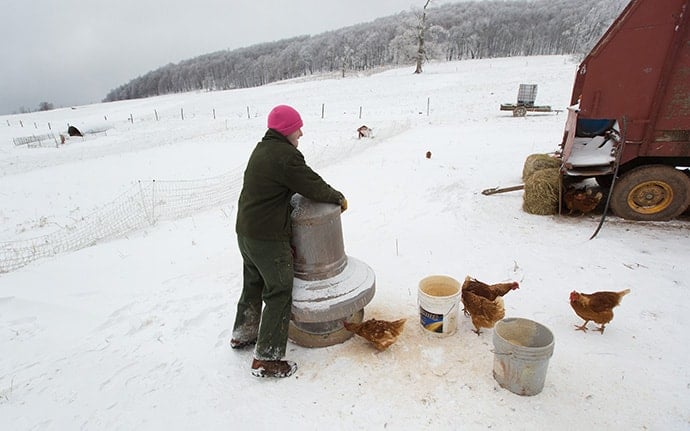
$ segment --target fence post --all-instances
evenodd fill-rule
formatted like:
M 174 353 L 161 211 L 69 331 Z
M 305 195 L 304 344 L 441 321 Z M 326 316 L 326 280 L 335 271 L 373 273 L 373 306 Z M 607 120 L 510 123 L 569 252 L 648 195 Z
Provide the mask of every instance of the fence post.
M 213 109 L 213 118 L 215 121 L 216 117 L 216 111 L 214 107 Z
M 151 226 L 153 225 L 154 215 L 154 202 L 153 191 L 155 187 L 152 185 L 151 190 L 152 188 L 151 196 L 152 198 L 150 212 L 145 198 L 145 191 L 141 180 L 138 180 L 139 187 L 142 204 L 142 209 L 146 218 L 147 218 Z M 155 185 L 155 180 L 153 180 L 153 184 Z
M 325 104 L 322 103 L 321 116 L 322 120 L 324 118 L 325 110 Z
M 159 121 L 159 119 L 158 115 L 157 110 L 154 109 L 154 112 L 156 121 Z
M 360 105 L 359 110 L 359 119 L 363 118 L 362 117 L 362 108 Z
M 427 102 L 427 116 L 429 116 L 430 108 L 430 97 L 428 97 Z
M 184 120 L 184 115 L 183 108 L 180 109 L 181 113 L 181 119 Z
M 23 126 L 24 128 L 22 120 L 19 120 L 20 125 L 23 129 Z
M 134 115 L 130 114 L 129 120 L 133 125 L 133 116 Z
M 250 113 L 250 109 L 249 106 L 246 107 L 248 119 L 251 119 Z
M 156 181 L 157 180 L 153 179 L 152 189 L 151 198 L 151 224 L 152 226 L 155 222 L 155 197 Z

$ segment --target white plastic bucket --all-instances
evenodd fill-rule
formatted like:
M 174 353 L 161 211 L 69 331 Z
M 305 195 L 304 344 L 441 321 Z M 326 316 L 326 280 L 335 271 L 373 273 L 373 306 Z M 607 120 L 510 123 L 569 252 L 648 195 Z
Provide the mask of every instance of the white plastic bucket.
M 421 326 L 428 332 L 441 336 L 447 336 L 456 332 L 459 300 L 461 291 L 461 286 L 458 281 L 451 277 L 443 275 L 433 275 L 422 279 L 419 283 L 418 301 L 419 305 L 420 321 Z
M 496 323 L 493 334 L 494 351 L 494 359 L 493 376 L 500 386 L 516 394 L 531 396 L 540 393 L 544 385 L 549 359 L 553 353 L 555 341 L 552 332 L 544 326 L 531 320 L 519 318 L 506 318 Z

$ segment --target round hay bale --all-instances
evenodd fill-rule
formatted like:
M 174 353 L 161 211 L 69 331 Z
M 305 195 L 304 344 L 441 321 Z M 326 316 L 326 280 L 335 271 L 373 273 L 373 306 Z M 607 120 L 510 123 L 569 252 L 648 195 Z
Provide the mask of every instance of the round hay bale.
M 560 159 L 559 159 L 547 154 L 533 154 L 528 156 L 524 164 L 522 175 L 523 182 L 526 182 L 529 177 L 537 171 L 544 169 L 560 167 L 561 163 Z
M 558 213 L 560 178 L 559 168 L 547 168 L 536 171 L 525 181 L 523 199 L 523 209 L 526 213 L 541 215 L 549 215 Z

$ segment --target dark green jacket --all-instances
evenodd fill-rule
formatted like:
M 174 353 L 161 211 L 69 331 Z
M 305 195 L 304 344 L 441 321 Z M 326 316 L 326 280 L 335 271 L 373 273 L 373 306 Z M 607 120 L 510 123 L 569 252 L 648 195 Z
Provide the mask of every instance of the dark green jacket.
M 292 232 L 290 215 L 292 210 L 290 201 L 293 194 L 298 193 L 314 201 L 339 204 L 344 197 L 342 193 L 334 189 L 307 165 L 301 152 L 296 148 L 282 135 L 269 128 L 264 137 L 257 145 L 250 156 L 244 175 L 244 181 L 238 204 L 236 226 L 236 232 L 245 237 L 262 240 L 289 240 Z

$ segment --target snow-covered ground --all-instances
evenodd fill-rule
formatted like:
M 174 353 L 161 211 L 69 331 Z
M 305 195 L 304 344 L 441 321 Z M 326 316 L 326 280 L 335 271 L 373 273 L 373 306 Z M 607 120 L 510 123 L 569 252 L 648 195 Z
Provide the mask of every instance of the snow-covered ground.
M 239 180 L 249 153 L 265 130 L 266 113 L 277 103 L 295 105 L 306 121 L 300 147 L 310 165 L 348 198 L 350 208 L 341 216 L 346 253 L 368 264 L 376 274 L 376 295 L 365 308 L 365 318 L 408 319 L 402 336 L 386 351 L 378 352 L 360 336 L 327 348 L 305 348 L 289 343 L 287 356 L 300 366 L 292 378 L 262 380 L 249 375 L 252 351 L 232 351 L 228 344 L 241 284 L 241 264 L 234 233 L 236 186 L 226 203 L 181 219 L 166 220 L 84 248 L 40 259 L 0 276 L 0 430 L 263 429 L 343 429 L 685 430 L 690 429 L 689 290 L 690 225 L 686 219 L 662 223 L 636 223 L 610 217 L 596 239 L 589 240 L 600 217 L 533 216 L 522 211 L 522 191 L 484 197 L 481 189 L 519 184 L 525 157 L 555 150 L 562 137 L 565 115 L 546 112 L 519 118 L 498 110 L 501 103 L 514 103 L 520 83 L 538 83 L 537 103 L 564 110 L 568 103 L 576 67 L 567 57 L 553 56 L 428 64 L 420 76 L 410 66 L 370 75 L 298 80 L 245 90 L 177 95 L 0 117 L 0 242 L 22 240 L 71 229 L 141 181 L 185 181 L 225 176 Z M 522 288 L 505 296 L 506 316 L 530 318 L 550 328 L 556 341 L 542 393 L 523 398 L 500 387 L 493 377 L 492 330 L 475 335 L 470 320 L 460 315 L 456 334 L 438 339 L 421 328 L 417 303 L 419 280 L 433 274 L 447 274 L 461 281 L 467 274 L 489 283 L 518 279 Z M 570 291 L 630 290 L 603 334 L 573 330 L 581 321 L 567 303 Z M 63 145 L 41 148 L 14 145 L 12 138 L 66 130 L 68 125 L 108 123 L 108 132 L 69 140 Z M 363 124 L 374 129 L 374 138 L 357 139 L 356 129 Z

